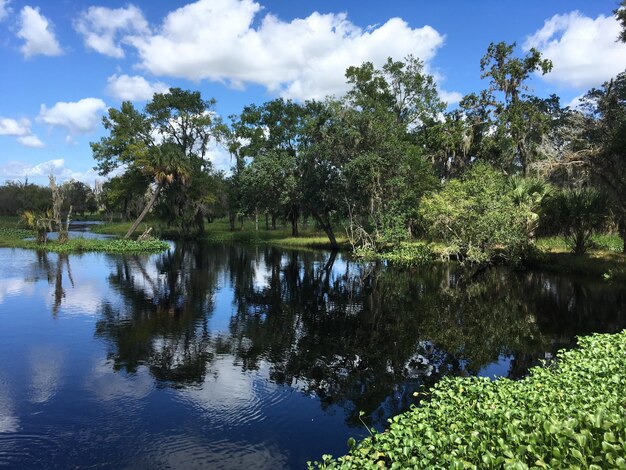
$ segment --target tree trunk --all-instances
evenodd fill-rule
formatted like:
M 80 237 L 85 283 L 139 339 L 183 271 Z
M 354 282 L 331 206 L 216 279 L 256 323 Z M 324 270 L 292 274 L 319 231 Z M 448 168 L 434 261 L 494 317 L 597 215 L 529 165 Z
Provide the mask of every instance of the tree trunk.
M 131 235 L 132 235 L 148 213 L 155 203 L 158 196 L 162 188 L 162 183 L 158 183 L 150 199 L 139 216 L 132 225 L 124 237 L 124 239 L 129 239 Z
M 271 217 L 271 224 L 272 230 L 276 230 L 276 221 L 277 217 L 276 214 L 272 214 Z
M 266 211 L 265 216 L 265 229 L 268 230 L 269 230 L 269 215 Z
M 622 214 L 618 223 L 618 225 L 619 235 L 622 240 L 622 242 L 624 245 L 622 248 L 622 254 L 623 252 L 626 256 L 626 214 Z
M 255 209 L 255 231 L 258 232 L 259 230 L 259 217 L 258 210 Z
M 233 212 L 229 212 L 228 214 L 229 222 L 229 226 L 231 231 L 234 231 L 235 229 L 235 225 L 236 217 L 234 213 Z
M 319 214 L 313 211 L 313 216 L 323 230 L 326 234 L 329 240 L 331 248 L 335 249 L 338 248 L 338 244 L 330 223 L 329 222 L 325 222 Z
M 293 206 L 291 210 L 290 215 L 292 226 L 292 231 L 291 235 L 294 237 L 298 237 L 299 236 L 298 227 L 298 221 L 299 215 L 297 207 Z

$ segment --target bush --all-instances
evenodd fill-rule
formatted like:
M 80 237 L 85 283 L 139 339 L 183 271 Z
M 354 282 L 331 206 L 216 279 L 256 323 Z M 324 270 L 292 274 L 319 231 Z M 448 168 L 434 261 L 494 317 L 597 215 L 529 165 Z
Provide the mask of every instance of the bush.
M 449 181 L 442 190 L 424 198 L 420 208 L 420 214 L 430 234 L 437 239 L 442 239 L 447 246 L 446 253 L 457 256 L 461 262 L 481 263 L 492 261 L 498 254 L 512 261 L 520 260 L 528 244 L 527 224 L 533 217 L 526 205 L 517 205 L 513 197 L 510 184 L 503 174 L 487 165 L 479 164 L 472 168 L 463 178 Z
M 593 188 L 581 188 L 579 189 L 566 189 L 557 194 L 553 200 L 551 210 L 553 223 L 560 227 L 561 233 L 565 236 L 568 247 L 576 254 L 584 254 L 591 246 L 591 238 L 595 231 L 601 229 L 607 215 L 608 198 L 604 194 Z
M 445 378 L 434 387 L 431 400 L 393 419 L 387 432 L 373 436 L 352 447 L 348 455 L 335 459 L 325 454 L 321 462 L 309 463 L 309 468 L 345 469 L 390 467 L 395 468 L 583 468 L 594 469 L 613 468 L 626 469 L 626 366 L 626 331 L 613 335 L 595 335 L 579 339 L 579 349 L 560 352 L 555 366 L 532 368 L 528 377 L 519 381 L 500 379 L 493 381 L 483 378 Z

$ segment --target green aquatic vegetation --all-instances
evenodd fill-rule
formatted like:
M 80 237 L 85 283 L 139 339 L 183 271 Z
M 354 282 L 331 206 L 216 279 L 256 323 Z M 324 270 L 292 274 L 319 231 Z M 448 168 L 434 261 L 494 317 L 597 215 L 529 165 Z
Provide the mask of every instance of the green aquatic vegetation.
M 413 266 L 421 266 L 435 261 L 435 254 L 430 244 L 412 242 L 414 243 L 402 243 L 388 250 L 379 252 L 363 247 L 358 247 L 354 250 L 353 254 L 356 259 L 368 261 L 369 260 L 386 260 L 396 265 L 408 267 Z
M 506 379 L 491 380 L 484 378 L 444 378 L 431 391 L 429 400 L 392 419 L 388 430 L 365 439 L 357 444 L 352 441 L 349 453 L 337 459 L 325 454 L 320 462 L 308 463 L 309 468 L 341 469 L 360 468 L 452 468 L 456 469 L 501 468 L 512 469 L 547 468 L 626 469 L 626 335 L 625 331 L 616 335 L 600 334 L 579 338 L 578 349 L 559 352 L 557 361 L 551 366 L 535 367 L 525 379 L 514 381 Z
M 62 253 L 79 252 L 96 252 L 119 253 L 158 252 L 163 251 L 169 248 L 169 244 L 167 242 L 155 239 L 143 240 L 125 240 L 121 239 L 103 240 L 76 238 L 64 243 L 49 242 L 45 245 L 41 246 L 32 242 L 32 248 L 37 248 L 41 247 L 47 251 Z

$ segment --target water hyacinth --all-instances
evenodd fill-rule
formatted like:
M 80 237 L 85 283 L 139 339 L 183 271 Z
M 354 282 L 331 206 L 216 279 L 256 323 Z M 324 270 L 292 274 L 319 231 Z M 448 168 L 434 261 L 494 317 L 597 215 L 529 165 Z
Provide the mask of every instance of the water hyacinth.
M 491 380 L 483 378 L 445 378 L 436 385 L 429 400 L 392 419 L 388 430 L 353 445 L 347 455 L 337 459 L 325 454 L 320 462 L 309 463 L 309 468 L 341 469 L 360 468 L 447 468 L 461 469 L 496 468 L 518 469 L 549 468 L 626 469 L 626 331 L 615 335 L 599 334 L 579 339 L 579 348 L 560 352 L 556 363 L 550 367 L 532 368 L 529 376 L 519 381 L 505 379 Z

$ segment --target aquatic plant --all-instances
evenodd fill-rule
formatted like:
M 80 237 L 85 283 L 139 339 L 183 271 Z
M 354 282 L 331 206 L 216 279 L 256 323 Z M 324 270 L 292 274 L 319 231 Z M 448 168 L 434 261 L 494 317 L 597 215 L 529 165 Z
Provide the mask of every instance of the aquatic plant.
M 557 362 L 551 366 L 533 368 L 527 378 L 517 381 L 505 379 L 491 380 L 483 378 L 444 378 L 432 390 L 429 400 L 392 419 L 389 430 L 365 439 L 358 444 L 353 442 L 348 455 L 335 459 L 325 454 L 320 462 L 308 462 L 309 468 L 339 469 L 364 468 L 502 468 L 515 469 L 538 468 L 585 468 L 592 469 L 613 468 L 626 469 L 626 372 L 626 331 L 615 335 L 599 334 L 579 339 L 579 349 L 559 352 Z

